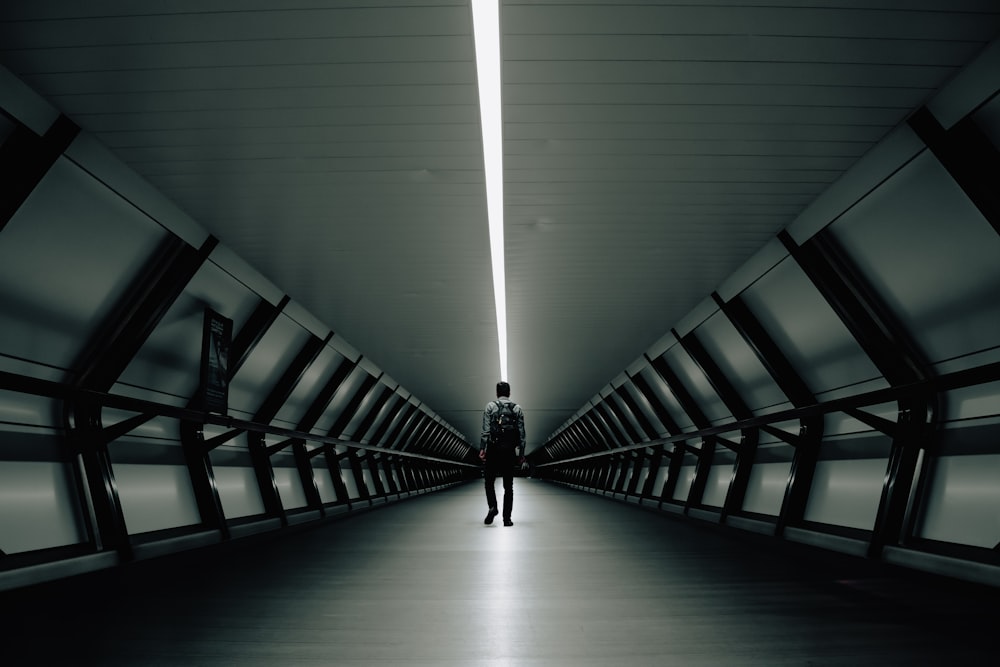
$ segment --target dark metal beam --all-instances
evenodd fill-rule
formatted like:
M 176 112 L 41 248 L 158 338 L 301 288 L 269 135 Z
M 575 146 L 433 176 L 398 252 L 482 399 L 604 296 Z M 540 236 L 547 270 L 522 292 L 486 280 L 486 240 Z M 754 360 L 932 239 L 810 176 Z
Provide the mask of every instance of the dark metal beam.
M 446 433 L 444 429 L 440 427 L 439 423 L 432 419 L 431 422 L 423 435 L 424 451 L 428 451 L 432 452 L 441 453 L 445 451 L 445 443 Z
M 171 234 L 161 245 L 150 259 L 144 274 L 131 282 L 130 288 L 96 331 L 73 367 L 76 372 L 73 386 L 108 392 L 218 243 L 217 239 L 210 236 L 198 250 Z
M 41 379 L 8 372 L 0 370 L 0 389 L 59 399 L 67 399 L 75 396 L 90 400 L 103 406 L 127 411 L 154 414 L 161 417 L 193 421 L 204 419 L 204 423 L 234 428 L 242 432 L 257 431 L 279 437 L 294 438 L 325 445 L 344 445 L 360 450 L 382 450 L 372 445 L 348 442 L 332 437 L 304 432 L 271 424 L 258 424 L 250 421 L 217 414 L 205 414 L 195 409 L 150 401 L 129 396 L 84 389 L 75 389 L 65 383 Z M 399 453 L 408 460 L 419 460 L 429 463 L 438 463 L 459 467 L 472 468 L 476 466 L 415 453 Z M 997 364 L 998 379 L 1000 379 L 1000 364 Z
M 357 412 L 359 407 L 382 376 L 382 374 L 376 377 L 366 373 L 366 375 L 361 385 L 349 401 L 338 417 L 336 421 L 330 429 L 328 435 L 335 437 L 343 437 L 344 432 Z
M 664 356 L 662 355 L 654 359 L 646 358 L 676 399 L 681 407 L 698 429 L 708 428 L 710 423 L 700 406 L 681 381 L 679 377 L 669 365 Z
M 714 436 L 713 438 L 702 439 L 700 448 L 695 448 L 691 445 L 687 445 L 688 450 L 696 454 L 695 474 L 685 504 L 685 514 L 689 513 L 691 509 L 702 505 L 710 471 L 714 462 L 716 445 Z
M 267 447 L 264 433 L 250 432 L 247 439 L 250 456 L 258 482 L 266 515 L 279 517 L 284 525 L 287 521 L 271 460 L 273 454 L 291 445 L 303 488 L 309 504 L 314 509 L 321 506 L 315 480 L 315 475 L 303 444 L 295 439 L 287 439 L 278 447 Z M 257 423 L 270 423 L 287 401 L 305 373 L 326 347 L 333 335 L 330 331 L 324 339 L 311 335 L 279 378 L 255 413 L 253 421 Z
M 555 455 L 563 456 L 581 451 L 583 451 L 581 446 L 576 441 L 571 429 L 567 429 L 563 436 L 561 436 L 553 453 L 555 459 Z
M 217 486 L 210 454 L 211 450 L 245 432 L 245 429 L 237 429 L 208 440 L 204 439 L 203 422 L 183 418 L 180 423 L 181 442 L 203 524 L 207 527 L 220 530 L 224 539 L 229 539 L 229 532 Z M 229 364 L 226 377 L 230 382 L 289 300 L 286 295 L 276 307 L 261 300 L 230 345 Z M 200 386 L 188 403 L 188 407 L 200 410 L 204 408 L 202 401 L 202 389 Z
M 746 444 L 741 437 L 741 442 L 738 443 L 721 436 L 718 435 L 714 436 L 717 443 L 737 454 L 739 454 L 745 450 Z M 750 429 L 751 431 L 756 429 Z
M 348 462 L 355 481 L 355 485 L 359 493 L 359 499 L 364 500 L 370 500 L 372 495 L 364 478 L 363 464 L 358 454 L 357 450 L 349 449 L 346 458 Z
M 445 440 L 446 452 L 449 452 L 453 458 L 460 459 L 468 457 L 471 453 L 471 449 L 464 441 L 449 430 L 445 433 L 446 438 Z
M 898 321 L 884 301 L 864 277 L 831 233 L 825 229 L 801 246 L 796 245 L 787 232 L 781 232 L 778 238 L 817 288 L 889 383 L 895 387 L 926 381 L 934 375 L 933 367 L 906 328 Z M 920 421 L 895 431 L 884 483 L 869 548 L 869 556 L 877 557 L 885 545 L 900 542 L 901 520 L 898 508 L 907 506 L 915 487 L 915 462 L 921 455 L 920 450 L 928 445 L 929 435 L 934 429 L 934 423 Z M 928 391 L 919 394 L 905 393 L 899 401 L 900 421 L 909 415 L 918 414 L 937 416 L 933 407 L 938 398 Z M 885 424 L 872 415 L 857 413 L 857 418 L 868 417 L 884 428 Z
M 316 336 L 311 336 L 293 359 L 257 410 L 253 420 L 258 423 L 270 423 L 287 401 L 305 373 L 325 348 L 334 334 L 330 331 L 323 340 Z
M 312 459 L 321 454 L 325 455 L 329 473 L 334 481 L 335 492 L 339 501 L 343 497 L 337 485 L 338 481 L 342 484 L 339 468 L 330 467 L 330 455 L 333 447 L 323 447 L 307 450 L 305 439 L 292 437 L 268 448 L 268 456 L 272 455 L 289 446 L 293 447 L 293 453 L 309 506 L 322 510 L 322 505 L 314 470 L 311 463 Z M 356 363 L 345 357 L 312 402 L 297 426 L 297 430 L 307 432 L 311 430 L 327 408 L 338 390 L 355 367 Z
M 816 399 L 811 390 L 741 297 L 737 295 L 726 303 L 717 292 L 712 294 L 713 298 L 723 313 L 755 354 L 768 373 L 792 404 L 797 407 L 816 404 Z M 801 521 L 814 475 L 822 434 L 823 419 L 814 417 L 800 419 L 800 434 L 791 434 L 768 425 L 761 425 L 761 429 L 795 448 L 781 508 L 777 522 L 776 531 L 780 535 L 791 521 Z
M 289 438 L 267 447 L 267 451 L 270 457 L 298 443 L 305 442 L 296 438 Z
M 110 426 L 105 426 L 102 433 L 103 444 L 107 445 L 135 429 L 154 418 L 155 414 L 139 414 Z
M 229 539 L 230 535 L 225 518 L 224 510 L 218 490 L 209 454 L 209 448 L 204 439 L 203 427 L 200 423 L 183 418 L 179 423 L 182 449 L 191 480 L 193 490 L 202 523 L 206 528 L 219 530 L 223 539 Z
M 379 453 L 368 451 L 362 454 L 359 454 L 359 458 L 368 469 L 372 484 L 374 488 L 374 497 L 383 497 L 387 494 L 379 473 Z
M 418 466 L 408 464 L 403 467 L 402 471 L 408 488 L 411 492 L 420 490 L 422 487 L 422 483 L 418 474 Z
M 628 411 L 635 419 L 646 439 L 654 439 L 660 436 L 634 398 L 623 383 L 615 390 L 620 400 Z M 643 437 L 637 437 L 636 442 L 641 441 Z
M 885 546 L 903 543 L 910 537 L 903 530 L 908 526 L 907 513 L 916 483 L 917 465 L 922 456 L 929 455 L 934 442 L 938 436 L 934 433 L 935 417 L 924 398 L 915 397 L 901 401 L 898 421 L 894 424 L 895 432 L 890 452 L 886 477 L 884 483 L 868 549 L 868 557 L 879 558 Z
M 413 413 L 408 421 L 408 423 L 401 433 L 395 448 L 398 451 L 406 451 L 414 439 L 416 434 L 426 428 L 426 422 L 429 417 L 418 408 Z
M 552 450 L 553 458 L 555 458 L 564 451 L 573 452 L 584 451 L 585 449 L 578 431 L 578 425 L 575 423 L 570 423 L 563 428 L 555 437 L 551 442 L 554 443 Z
M 386 488 L 387 495 L 399 495 L 400 489 L 395 479 L 392 456 L 384 455 L 380 457 L 380 469 L 385 478 Z
M 658 477 L 660 468 L 663 464 L 664 454 L 662 447 L 657 447 L 652 450 L 652 453 L 649 458 L 649 472 L 646 479 L 641 493 L 642 497 L 654 497 L 655 493 L 655 482 Z
M 621 456 L 617 456 L 613 459 L 619 463 L 615 468 L 613 493 L 625 493 L 625 479 L 628 474 L 629 465 L 632 461 L 635 452 L 627 452 Z
M 931 375 L 931 365 L 905 328 L 896 319 L 882 299 L 875 292 L 830 232 L 822 231 L 799 247 L 785 230 L 778 237 L 793 258 L 890 384 L 901 385 L 925 379 Z
M 597 474 L 595 480 L 595 488 L 606 491 L 610 482 L 611 476 L 616 465 L 617 459 L 617 455 L 612 455 L 601 460 L 598 464 Z
M 395 388 L 386 386 L 376 398 L 363 419 L 358 425 L 351 437 L 352 440 L 362 441 L 387 402 L 390 397 L 394 395 Z
M 566 444 L 572 451 L 585 452 L 591 451 L 597 448 L 592 435 L 588 432 L 586 423 L 581 419 L 570 424 L 564 431 L 566 435 Z
M 436 421 L 432 421 L 424 435 L 425 449 L 433 452 L 437 452 L 441 453 L 446 452 L 447 431 Z
M 626 494 L 630 496 L 636 496 L 639 479 L 644 468 L 644 464 L 646 460 L 646 452 L 643 450 L 636 450 L 634 460 Z
M 216 245 L 218 240 L 210 236 L 198 250 L 175 237 L 170 236 L 158 248 L 139 277 L 132 281 L 128 290 L 93 334 L 71 370 L 69 384 L 73 391 L 64 405 L 64 419 L 69 442 L 80 458 L 89 494 L 93 523 L 90 527 L 95 545 L 100 548 L 117 550 L 123 559 L 132 559 L 133 552 L 108 448 L 109 440 L 102 423 L 103 405 L 86 392 L 103 393 L 109 391 Z
M 222 434 L 203 440 L 205 451 L 210 451 L 223 444 L 230 441 L 240 435 L 241 435 L 247 431 L 244 429 L 234 429 Z
M 710 426 L 709 420 L 699 405 L 670 366 L 663 355 L 649 362 L 697 428 L 704 429 Z M 714 435 L 702 438 L 702 446 L 698 449 L 694 449 L 687 445 L 689 449 L 697 454 L 697 462 L 695 468 L 695 476 L 684 505 L 685 514 L 701 503 L 714 456 L 715 444 Z M 672 459 L 670 469 L 671 475 L 678 474 L 680 470 L 679 463 Z M 673 490 L 676 486 L 677 479 L 667 480 Z
M 729 380 L 701 342 L 694 333 L 683 336 L 679 335 L 676 330 L 670 330 L 683 348 L 703 372 L 709 383 L 725 405 L 737 419 L 746 419 L 752 416 L 752 412 L 743 400 L 742 397 Z
M 561 433 L 551 438 L 543 445 L 539 451 L 535 452 L 534 456 L 535 460 L 538 460 L 540 456 L 545 456 L 550 460 L 554 460 L 556 452 L 561 452 L 561 444 L 563 441 L 563 435 Z
M 802 417 L 798 435 L 785 440 L 795 448 L 789 471 L 789 476 L 775 528 L 775 536 L 781 536 L 787 527 L 802 524 L 808 499 L 814 477 L 824 430 L 823 417 L 818 415 Z M 783 431 L 766 427 L 762 428 L 782 439 Z
M 892 421 L 856 408 L 846 408 L 845 413 L 872 428 L 892 437 L 896 435 L 899 430 L 897 423 Z
M 779 429 L 769 425 L 761 425 L 760 429 L 767 433 L 792 446 L 797 448 L 803 445 L 803 439 L 801 435 L 789 433 L 783 429 Z
M 799 408 L 793 408 L 756 416 L 751 419 L 728 422 L 686 433 L 681 433 L 631 447 L 637 448 L 666 445 L 684 440 L 710 436 L 752 427 L 758 427 L 811 417 L 819 417 L 826 414 L 843 411 L 848 408 L 877 405 L 891 401 L 901 400 L 910 395 L 918 395 L 922 392 L 944 392 L 959 388 L 978 385 L 1000 380 L 1000 361 L 977 367 L 965 369 L 899 387 L 888 387 L 830 400 Z M 610 452 L 597 452 L 544 465 L 551 466 L 571 463 L 588 459 L 596 459 L 607 456 Z M 133 405 L 126 399 L 122 405 Z
M 668 468 L 668 472 L 660 495 L 662 502 L 676 503 L 673 497 L 675 494 L 677 485 L 687 449 L 685 441 L 674 443 L 673 449 L 670 453 L 670 458 Z
M 290 301 L 290 296 L 284 295 L 278 304 L 274 305 L 262 300 L 258 304 L 232 342 L 230 352 L 229 380 L 232 380 L 260 341 Z
M 658 419 L 670 435 L 681 433 L 681 429 L 667 409 L 657 398 L 655 393 L 646 380 L 642 375 L 638 374 L 630 376 L 631 381 L 638 391 L 643 396 Z
M 1 232 L 19 208 L 77 136 L 80 128 L 67 117 L 61 114 L 41 137 L 19 122 L 13 131 L 0 145 L 0 182 L 4 185 L 0 191 L 0 230 Z
M 398 485 L 399 493 L 408 493 L 412 490 L 409 483 L 403 461 L 397 456 L 393 455 L 387 458 L 388 463 L 395 472 L 395 477 Z
M 815 403 L 815 396 L 781 350 L 741 297 L 737 296 L 726 303 L 716 291 L 711 295 L 720 309 L 751 349 L 768 373 L 792 404 L 798 407 Z
M 604 398 L 603 403 L 605 407 L 611 414 L 624 430 L 629 444 L 634 444 L 643 441 L 643 437 L 638 433 L 620 405 L 617 400 L 618 392 L 616 391 Z
M 322 448 L 331 477 L 335 492 L 337 502 L 349 506 L 351 502 L 350 495 L 342 476 L 342 470 L 339 457 L 333 446 L 328 445 Z
M 575 423 L 570 424 L 564 432 L 565 435 L 563 447 L 572 453 L 578 452 L 583 453 L 593 451 L 597 449 L 596 445 L 585 431 L 584 426 L 580 421 Z
M 386 448 L 396 449 L 396 444 L 406 430 L 408 425 L 415 417 L 417 406 L 410 401 L 405 400 L 403 412 L 389 436 L 385 440 L 383 444 Z
M 319 511 L 321 516 L 325 516 L 324 505 L 319 490 L 311 458 L 304 442 L 292 440 L 292 446 L 293 456 L 302 485 L 308 508 Z
M 578 421 L 581 427 L 590 437 L 593 442 L 603 445 L 606 449 L 611 450 L 615 448 L 615 444 L 613 439 L 602 424 L 595 418 L 593 406 L 589 411 L 585 412 Z
M 909 118 L 908 123 L 996 231 L 1000 232 L 1000 152 L 990 139 L 977 125 L 972 117 L 968 116 L 946 131 L 927 107 L 921 107 Z
M 639 448 L 670 445 L 679 441 L 769 424 L 843 411 L 847 408 L 868 406 L 899 400 L 904 396 L 925 391 L 942 392 L 1000 381 L 1000 361 L 956 371 L 904 386 L 883 388 L 810 405 L 757 416 L 749 420 L 728 422 L 686 433 L 681 433 L 630 447 Z M 158 416 L 177 419 L 196 420 L 203 419 L 207 423 L 247 430 L 257 430 L 277 436 L 298 437 L 321 444 L 349 444 L 360 449 L 374 448 L 374 446 L 349 443 L 325 436 L 297 431 L 279 426 L 258 424 L 228 416 L 205 414 L 193 409 L 155 402 L 124 395 L 86 390 L 75 390 L 64 383 L 0 371 L 0 389 L 59 399 L 77 395 L 95 400 L 104 406 L 134 412 L 154 413 Z M 608 452 L 597 452 L 558 463 L 568 463 L 607 456 Z M 422 459 L 450 464 L 457 462 L 412 454 L 399 454 L 409 459 Z
M 449 434 L 439 423 L 433 419 L 424 436 L 426 443 L 426 449 L 432 451 L 437 451 L 441 452 L 445 451 L 445 443 Z
M 722 517 L 722 522 L 729 516 L 738 514 L 742 511 L 755 459 L 760 436 L 758 429 L 743 430 L 741 441 L 737 446 L 737 457 L 730 483 L 723 506 Z
M 434 422 L 432 418 L 425 413 L 420 412 L 420 422 L 415 427 L 409 435 L 405 443 L 400 449 L 407 452 L 412 446 L 419 445 L 426 447 L 426 442 L 427 434 L 433 430 Z M 418 451 L 425 451 L 423 447 Z
M 312 429 L 327 409 L 337 392 L 354 369 L 358 363 L 344 358 L 322 389 L 315 397 L 300 421 L 297 428 L 302 431 L 308 431 Z
M 85 475 L 84 482 L 89 492 L 90 502 L 89 508 L 91 540 L 96 550 L 117 550 L 123 560 L 130 560 L 133 555 L 132 547 L 116 482 L 109 450 L 106 444 L 91 444 L 101 439 L 100 406 L 86 399 L 73 400 L 74 427 L 70 432 L 70 440 L 76 450 Z
M 251 463 L 255 473 L 264 509 L 264 515 L 280 518 L 282 525 L 287 525 L 287 520 L 281 500 L 280 493 L 273 471 L 269 453 L 265 444 L 265 434 L 255 431 L 248 433 L 247 442 Z
M 370 443 L 376 445 L 386 444 L 383 441 L 392 423 L 400 414 L 406 404 L 404 399 L 393 391 L 391 396 L 394 398 L 393 402 L 386 405 L 384 409 L 386 414 L 370 438 Z
M 682 337 L 674 330 L 674 334 L 682 346 L 700 368 L 717 394 L 736 419 L 749 419 L 754 415 L 739 393 L 694 333 Z M 723 521 L 730 515 L 738 513 L 742 508 L 756 454 L 759 434 L 756 429 L 747 429 L 742 431 L 741 443 L 734 443 L 720 436 L 715 436 L 716 441 L 722 444 L 737 454 L 721 517 Z
M 629 440 L 619 429 L 610 408 L 605 400 L 601 400 L 594 408 L 593 413 L 595 418 L 605 427 L 616 447 L 625 446 L 635 444 L 635 440 Z
M 590 450 L 589 443 L 584 437 L 579 423 L 569 424 L 562 434 L 560 448 L 568 451 L 572 453 L 579 452 L 585 452 Z

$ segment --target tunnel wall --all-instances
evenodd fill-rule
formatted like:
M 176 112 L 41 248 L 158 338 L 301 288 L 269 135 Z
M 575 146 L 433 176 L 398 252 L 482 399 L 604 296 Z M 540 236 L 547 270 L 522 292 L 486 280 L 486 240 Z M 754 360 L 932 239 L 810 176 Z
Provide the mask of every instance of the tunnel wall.
M 994 43 L 950 84 L 890 134 L 782 232 L 564 424 L 533 455 L 537 476 L 661 511 L 965 579 L 1000 585 L 1000 322 L 1000 96 L 1000 44 Z
M 0 590 L 131 561 L 321 521 L 449 486 L 478 474 L 474 453 L 465 438 L 360 353 L 215 239 L 127 167 L 4 70 L 0 74 L 0 160 L 5 186 L 0 202 L 0 508 Z M 214 378 L 205 376 L 209 324 L 224 344 Z

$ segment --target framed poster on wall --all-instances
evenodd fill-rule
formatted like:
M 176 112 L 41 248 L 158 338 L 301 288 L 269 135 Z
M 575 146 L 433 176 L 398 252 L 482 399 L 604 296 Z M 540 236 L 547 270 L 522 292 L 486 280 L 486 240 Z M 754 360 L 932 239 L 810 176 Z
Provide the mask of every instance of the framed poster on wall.
M 204 319 L 201 374 L 202 398 L 203 409 L 209 412 L 228 413 L 229 353 L 231 344 L 233 321 L 206 307 Z

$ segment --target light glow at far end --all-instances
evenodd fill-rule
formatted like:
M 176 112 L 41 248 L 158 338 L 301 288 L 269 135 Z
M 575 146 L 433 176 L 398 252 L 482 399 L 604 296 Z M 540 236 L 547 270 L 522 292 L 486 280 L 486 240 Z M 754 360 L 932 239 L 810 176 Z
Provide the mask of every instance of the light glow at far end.
M 499 0 L 471 0 L 477 66 L 479 97 L 483 139 L 487 205 L 499 347 L 500 379 L 507 380 L 507 342 L 504 238 L 501 79 L 499 6 Z

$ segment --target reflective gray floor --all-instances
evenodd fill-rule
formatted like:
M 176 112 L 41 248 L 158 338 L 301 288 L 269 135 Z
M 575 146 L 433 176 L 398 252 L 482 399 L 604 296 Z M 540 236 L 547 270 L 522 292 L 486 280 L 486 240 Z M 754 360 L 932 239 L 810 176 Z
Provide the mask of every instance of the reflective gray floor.
M 537 481 L 517 479 L 514 527 L 484 526 L 485 504 L 479 482 L 423 497 L 261 544 L 143 563 L 121 570 L 0 594 L 1 660 L 2 665 L 241 665 L 463 665 L 737 665 L 986 665 L 996 661 L 997 592 L 884 569 L 790 545 L 768 544 Z

